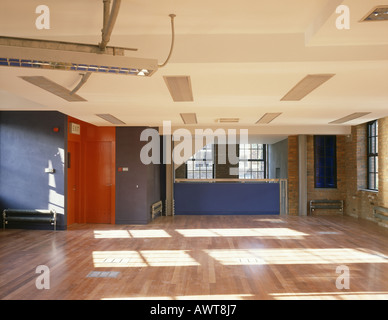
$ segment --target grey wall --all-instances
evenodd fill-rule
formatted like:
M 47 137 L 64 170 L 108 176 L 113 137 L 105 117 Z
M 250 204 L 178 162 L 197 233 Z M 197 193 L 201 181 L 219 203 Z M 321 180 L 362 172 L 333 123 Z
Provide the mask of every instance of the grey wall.
M 288 138 L 277 143 L 268 146 L 268 178 L 271 179 L 281 178 L 282 179 L 288 179 Z M 277 170 L 279 175 L 277 178 Z
M 144 165 L 140 159 L 140 154 L 142 147 L 148 142 L 140 141 L 140 134 L 147 127 L 118 127 L 116 130 L 116 212 L 115 216 L 116 224 L 145 224 L 149 222 L 151 218 L 151 205 L 161 199 L 160 178 L 160 165 L 154 164 Z M 128 171 L 119 171 L 119 168 L 128 168 Z
M 54 208 L 58 213 L 58 230 L 66 227 L 65 207 L 66 175 L 64 163 L 64 156 L 67 151 L 67 117 L 59 112 L 19 111 L 0 111 L 0 209 L 10 208 L 15 209 L 49 209 Z M 44 173 L 51 163 L 56 172 L 52 174 Z M 54 127 L 59 128 L 59 132 L 53 132 Z

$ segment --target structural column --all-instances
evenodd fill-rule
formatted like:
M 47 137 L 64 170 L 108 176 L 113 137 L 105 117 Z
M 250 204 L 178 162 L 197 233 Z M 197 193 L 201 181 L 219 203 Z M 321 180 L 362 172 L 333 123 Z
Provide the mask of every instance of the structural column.
M 163 160 L 166 166 L 166 190 L 165 209 L 165 213 L 168 217 L 174 215 L 174 188 L 175 172 L 175 168 L 174 164 L 172 160 L 172 135 L 163 135 Z
M 299 187 L 299 216 L 307 216 L 307 135 L 298 135 L 298 155 L 299 163 L 298 161 Z

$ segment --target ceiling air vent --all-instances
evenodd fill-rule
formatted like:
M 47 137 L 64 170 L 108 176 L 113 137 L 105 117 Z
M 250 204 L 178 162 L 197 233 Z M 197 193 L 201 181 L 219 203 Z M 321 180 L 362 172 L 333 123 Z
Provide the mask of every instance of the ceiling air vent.
M 257 124 L 268 124 L 282 114 L 280 113 L 267 113 L 261 117 L 256 123 Z
M 366 15 L 361 21 L 387 21 L 388 19 L 388 6 L 377 6 Z
M 369 112 L 357 112 L 355 113 L 354 113 L 344 117 L 331 122 L 329 123 L 332 124 L 342 124 L 350 121 L 367 115 L 371 113 Z
M 299 101 L 330 79 L 335 75 L 333 74 L 311 74 L 313 75 L 308 75 L 304 78 L 285 95 L 280 101 Z
M 195 113 L 181 113 L 180 115 L 182 119 L 185 124 L 197 124 L 197 118 Z
M 176 102 L 181 102 L 194 101 L 193 97 L 190 76 L 164 76 L 164 78 L 165 82 L 173 100 Z
M 96 114 L 96 116 L 97 116 L 112 124 L 118 125 L 123 124 L 125 124 L 126 123 L 122 121 L 114 116 L 110 114 Z
M 216 122 L 221 123 L 237 123 L 239 122 L 239 118 L 220 118 L 216 120 L 218 121 Z
M 52 81 L 45 77 L 41 76 L 21 76 L 22 79 L 38 87 L 66 100 L 70 102 L 77 102 L 88 101 L 83 98 L 72 92 L 66 88 Z

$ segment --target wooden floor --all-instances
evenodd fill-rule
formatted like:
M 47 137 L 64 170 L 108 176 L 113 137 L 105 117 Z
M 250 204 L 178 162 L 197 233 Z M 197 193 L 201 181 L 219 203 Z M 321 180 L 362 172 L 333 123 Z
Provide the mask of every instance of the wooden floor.
M 371 222 L 347 217 L 209 216 L 177 216 L 173 217 L 159 217 L 147 226 L 121 225 L 71 225 L 67 231 L 40 231 L 8 229 L 0 232 L 0 299 L 175 299 L 384 299 L 388 299 L 388 230 Z M 35 272 L 37 265 L 46 265 L 50 271 L 50 289 L 37 290 L 36 283 L 39 274 Z M 346 274 L 336 272 L 339 265 L 349 269 L 349 289 L 336 288 L 337 278 Z

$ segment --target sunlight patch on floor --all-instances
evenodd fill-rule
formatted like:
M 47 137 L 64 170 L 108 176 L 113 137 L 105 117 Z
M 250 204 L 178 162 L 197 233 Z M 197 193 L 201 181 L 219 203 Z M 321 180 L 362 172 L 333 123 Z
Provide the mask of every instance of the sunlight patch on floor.
M 306 249 L 302 248 L 292 249 L 220 249 L 204 250 L 208 255 L 224 265 L 234 265 L 255 264 L 259 265 L 268 264 L 337 264 L 362 263 L 388 263 L 388 261 L 381 256 L 364 252 L 354 249 Z
M 144 250 L 138 251 L 135 250 L 131 251 L 93 251 L 93 259 L 94 267 L 144 267 L 149 266 L 153 267 L 174 266 L 194 266 L 201 265 L 189 255 L 187 250 Z
M 296 231 L 289 228 L 223 228 L 221 229 L 176 229 L 176 231 L 185 237 L 254 237 L 277 238 L 281 239 L 284 238 L 303 238 L 304 236 L 308 236 L 308 234 L 301 232 Z
M 171 237 L 166 231 L 159 229 L 155 229 L 157 230 L 95 230 L 94 233 L 94 238 L 98 239 L 102 239 L 127 238 L 167 238 Z
M 140 253 L 134 250 L 132 251 L 93 251 L 92 255 L 93 259 L 94 267 L 98 268 L 99 267 L 144 267 L 148 266 L 147 263 L 140 254 Z

